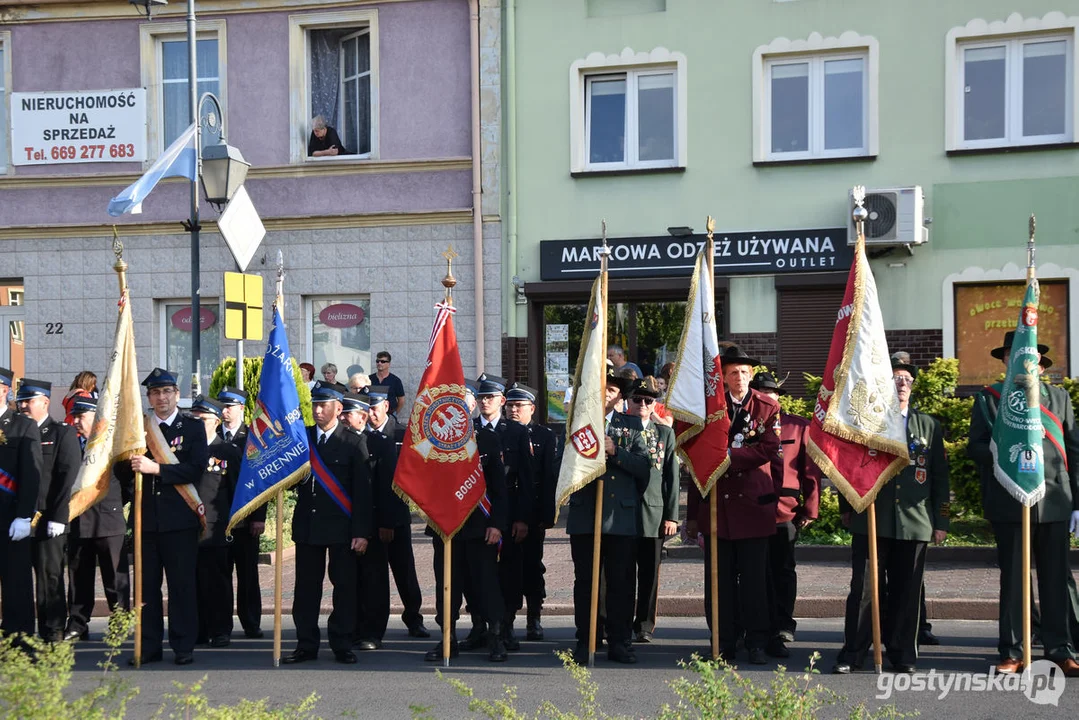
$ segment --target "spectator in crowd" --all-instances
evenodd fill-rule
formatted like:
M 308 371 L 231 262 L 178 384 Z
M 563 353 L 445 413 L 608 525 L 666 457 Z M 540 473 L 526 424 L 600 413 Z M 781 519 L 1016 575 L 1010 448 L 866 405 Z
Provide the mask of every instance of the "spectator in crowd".
M 304 382 L 308 384 L 309 388 L 313 384 L 314 380 L 315 368 L 313 364 L 304 362 L 299 365 Z
M 308 154 L 312 157 L 320 157 L 344 155 L 352 154 L 344 146 L 333 126 L 328 126 L 323 116 L 317 115 L 312 120 L 312 132 L 308 144 Z
M 638 365 L 627 360 L 624 349 L 619 344 L 612 344 L 608 346 L 607 357 L 613 365 L 616 375 L 625 369 L 633 370 L 636 374 L 632 379 L 639 379 L 644 377 L 644 374 Z M 623 374 L 619 376 L 625 377 Z
M 401 379 L 390 371 L 392 356 L 388 351 L 384 350 L 378 352 L 376 356 L 376 372 L 369 376 L 371 384 L 388 388 L 389 412 L 395 416 L 398 409 L 402 407 L 404 399 L 404 388 Z
M 72 408 L 76 400 L 81 397 L 97 399 L 96 375 L 90 371 L 82 371 L 77 374 L 72 382 L 68 392 L 63 399 L 62 402 L 66 414 L 64 422 L 69 425 L 73 424 Z
M 338 371 L 337 366 L 331 362 L 325 362 L 322 366 L 320 371 L 326 383 L 332 384 L 336 383 L 336 378 Z
M 353 393 L 363 393 L 365 388 L 367 388 L 371 386 L 370 378 L 366 374 L 360 373 L 355 373 L 350 376 L 348 382 L 349 391 Z

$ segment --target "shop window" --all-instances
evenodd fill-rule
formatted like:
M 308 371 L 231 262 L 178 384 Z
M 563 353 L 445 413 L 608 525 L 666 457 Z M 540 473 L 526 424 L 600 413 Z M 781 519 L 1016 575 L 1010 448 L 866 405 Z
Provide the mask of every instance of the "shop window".
M 343 296 L 310 298 L 305 299 L 307 323 L 307 345 L 311 362 L 316 368 L 316 378 L 321 378 L 321 367 L 328 362 L 338 367 L 337 381 L 345 384 L 350 376 L 357 373 L 369 374 L 375 371 L 371 349 L 370 322 L 370 301 L 369 297 Z
M 292 162 L 332 160 L 336 158 L 367 159 L 377 157 L 378 59 L 377 10 L 372 9 L 290 16 L 291 120 L 293 126 L 291 152 Z M 314 117 L 321 117 L 336 133 L 341 142 L 338 155 L 310 157 L 308 147 Z
M 875 156 L 877 152 L 877 43 L 874 38 L 845 33 L 839 38 L 824 38 L 814 33 L 809 39 L 793 42 L 781 37 L 768 46 L 758 47 L 754 54 L 753 98 L 754 118 L 754 161 L 765 162 Z
M 143 86 L 151 90 L 148 94 L 149 146 L 156 157 L 191 125 L 188 48 L 185 23 L 154 23 L 141 25 L 143 49 Z M 198 97 L 207 92 L 213 93 L 221 101 L 223 110 L 227 108 L 226 97 L 225 67 L 226 63 L 225 24 L 223 20 L 200 21 L 196 44 L 197 80 Z
M 955 354 L 959 361 L 959 385 L 979 387 L 996 382 L 1006 369 L 1004 363 L 990 354 L 991 350 L 1000 346 L 1006 332 L 1015 329 L 1026 286 L 1024 281 L 954 284 Z M 1047 355 L 1054 363 L 1042 374 L 1049 382 L 1056 383 L 1069 376 L 1069 307 L 1068 300 L 1069 282 L 1065 280 L 1041 280 L 1040 285 L 1040 298 L 1038 318 L 1038 342 L 1049 347 Z
M 186 395 L 193 370 L 192 361 L 192 331 L 193 325 L 190 300 L 158 301 L 162 366 L 175 374 L 179 381 L 182 394 Z M 218 302 L 216 298 L 200 298 L 200 316 L 198 324 L 200 335 L 200 385 L 204 391 L 208 389 L 212 373 L 221 362 L 220 333 L 219 325 L 220 313 Z
M 686 164 L 687 113 L 685 56 L 658 48 L 650 53 L 635 53 L 627 49 L 618 55 L 604 56 L 596 53 L 574 63 L 571 69 L 571 172 L 576 173 L 674 168 L 684 168 Z

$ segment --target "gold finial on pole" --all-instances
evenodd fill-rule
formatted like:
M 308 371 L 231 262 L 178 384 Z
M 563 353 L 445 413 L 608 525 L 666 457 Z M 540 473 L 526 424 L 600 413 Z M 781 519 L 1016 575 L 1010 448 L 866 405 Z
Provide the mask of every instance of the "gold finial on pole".
M 459 256 L 453 249 L 452 245 L 448 245 L 447 250 L 440 254 L 447 260 L 447 272 L 441 282 L 446 289 L 445 298 L 447 303 L 451 302 L 451 294 L 452 288 L 458 283 L 452 272 L 452 261 Z
M 855 205 L 852 211 L 852 217 L 855 223 L 857 237 L 864 240 L 864 222 L 868 217 L 869 213 L 864 207 L 866 191 L 864 186 L 859 185 L 852 188 L 851 194 Z
M 113 266 L 118 275 L 119 284 L 122 295 L 127 289 L 126 278 L 126 271 L 128 267 L 122 256 L 124 247 L 120 238 L 115 223 L 112 227 L 114 239 L 113 238 L 112 247 L 116 260 Z
M 715 219 L 709 215 L 706 222 L 706 229 L 707 239 L 711 242 L 713 239 L 715 224 Z
M 1035 215 L 1031 213 L 1028 223 L 1028 228 L 1029 232 L 1027 245 L 1028 263 L 1028 269 L 1027 276 L 1028 282 L 1034 278 L 1035 268 L 1035 243 L 1036 221 Z

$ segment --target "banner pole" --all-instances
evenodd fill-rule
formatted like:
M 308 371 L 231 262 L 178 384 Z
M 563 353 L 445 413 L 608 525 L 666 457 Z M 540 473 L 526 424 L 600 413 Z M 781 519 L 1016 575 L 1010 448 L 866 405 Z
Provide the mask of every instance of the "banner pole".
M 141 667 L 142 639 L 143 585 L 142 566 L 143 555 L 142 540 L 142 520 L 143 477 L 141 472 L 135 472 L 134 481 L 135 486 L 133 503 L 134 507 L 134 528 L 133 532 L 135 577 L 134 596 L 135 618 L 134 656 L 136 669 Z
M 869 552 L 870 586 L 872 598 L 871 606 L 872 630 L 872 635 L 874 646 L 874 656 L 875 670 L 877 674 L 882 674 L 882 647 L 880 617 L 877 539 L 877 526 L 874 501 L 868 508 L 868 530 Z
M 452 617 L 451 599 L 452 565 L 451 555 L 452 551 L 452 536 L 444 541 L 443 574 L 443 582 L 441 590 L 443 597 L 442 642 L 443 668 L 449 668 L 451 655 Z
M 595 667 L 595 654 L 597 642 L 597 631 L 600 575 L 602 526 L 604 493 L 604 478 L 601 476 L 594 481 L 596 485 L 593 532 L 593 544 L 588 645 L 589 667 Z M 608 278 L 607 273 L 609 250 L 606 240 L 606 221 L 602 220 L 602 229 L 603 251 L 601 255 L 601 295 L 603 299 L 603 306 L 600 311 L 603 315 L 603 326 L 606 331 L 606 322 L 608 287 Z M 606 384 L 606 367 L 602 366 L 599 382 L 602 389 Z M 605 333 L 604 344 L 606 344 L 607 338 Z
M 1023 505 L 1022 510 L 1022 565 L 1023 621 L 1022 625 L 1023 639 L 1023 671 L 1030 670 L 1032 656 L 1031 581 L 1030 574 L 1031 570 L 1030 523 L 1030 507 Z
M 273 667 L 280 667 L 282 643 L 282 586 L 284 502 L 284 490 L 278 489 L 275 500 L 276 508 L 274 585 L 274 626 L 273 649 Z
M 711 620 L 711 652 L 713 661 L 720 657 L 719 628 L 719 603 L 718 599 L 719 589 L 718 566 L 718 498 L 716 486 L 714 483 L 709 493 L 710 522 L 709 543 L 710 554 L 709 565 L 709 579 L 711 590 L 711 600 L 709 609 Z M 713 289 L 715 286 L 714 245 L 713 233 L 714 229 L 714 219 L 709 215 L 706 222 L 708 241 L 706 247 L 709 277 L 711 278 Z M 714 309 L 701 309 L 705 312 L 710 312 Z

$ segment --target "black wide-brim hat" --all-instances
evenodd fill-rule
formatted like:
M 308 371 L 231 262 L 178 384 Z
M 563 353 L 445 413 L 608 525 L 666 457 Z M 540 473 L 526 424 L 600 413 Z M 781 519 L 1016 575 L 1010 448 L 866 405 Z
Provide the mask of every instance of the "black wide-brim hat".
M 633 382 L 631 379 L 619 376 L 615 372 L 612 367 L 608 366 L 606 376 L 606 385 L 615 385 L 623 395 L 626 395 Z
M 630 389 L 629 393 L 630 397 L 637 396 L 647 397 L 655 399 L 659 398 L 661 394 L 656 385 L 654 378 L 645 377 L 629 381 L 630 385 Z
M 786 395 L 787 392 L 776 379 L 772 372 L 763 371 L 757 373 L 749 384 L 750 388 L 760 391 L 769 392 L 773 392 L 779 395 Z
M 1003 360 L 1006 359 L 1014 343 L 1015 331 L 1009 331 L 1005 333 L 1003 344 L 999 347 L 995 348 L 990 351 L 992 357 Z M 1037 347 L 1039 354 L 1045 355 L 1049 350 L 1049 346 L 1039 343 Z
M 720 354 L 720 358 L 722 366 L 735 365 L 743 365 L 756 366 L 760 364 L 758 360 L 747 355 L 744 352 L 738 345 L 732 343 L 723 349 Z

